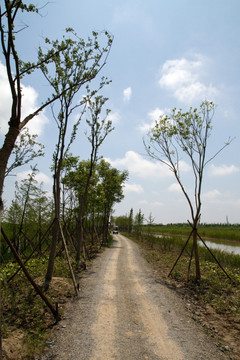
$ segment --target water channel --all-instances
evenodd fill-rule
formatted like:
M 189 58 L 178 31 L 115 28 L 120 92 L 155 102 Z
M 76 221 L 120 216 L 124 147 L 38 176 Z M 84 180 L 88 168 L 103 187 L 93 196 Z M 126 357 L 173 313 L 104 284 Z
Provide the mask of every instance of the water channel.
M 235 255 L 240 255 L 240 246 L 238 245 L 228 245 L 220 243 L 217 243 L 212 241 L 204 240 L 207 246 L 211 249 L 215 249 L 223 251 L 234 254 Z M 200 246 L 204 246 L 201 241 L 199 242 Z
M 204 238 L 204 241 L 209 248 L 211 249 L 215 249 L 230 253 L 234 254 L 235 255 L 240 255 L 240 246 L 237 242 L 234 246 L 231 242 L 231 245 L 223 244 L 224 243 L 215 242 L 212 240 L 205 240 Z M 199 240 L 199 245 L 202 246 L 204 246 L 202 242 L 200 241 Z M 160 237 L 166 236 L 164 235 L 159 235 L 161 234 L 155 236 Z

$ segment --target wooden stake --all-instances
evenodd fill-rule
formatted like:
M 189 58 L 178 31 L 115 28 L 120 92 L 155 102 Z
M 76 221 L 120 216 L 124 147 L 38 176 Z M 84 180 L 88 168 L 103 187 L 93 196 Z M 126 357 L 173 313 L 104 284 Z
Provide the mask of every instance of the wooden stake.
M 182 249 L 180 254 L 179 255 L 172 268 L 168 275 L 168 277 L 170 276 L 176 265 L 183 253 L 189 241 L 189 239 L 190 239 L 193 232 L 193 230 L 192 230 L 183 248 Z
M 8 238 L 2 227 L 1 226 L 1 231 L 3 236 L 5 240 L 8 244 L 14 256 L 21 267 L 25 275 L 34 288 L 37 293 L 42 299 L 48 307 L 52 313 L 57 323 L 60 319 L 60 317 L 58 313 L 47 298 L 43 293 L 39 287 L 35 282 L 29 273 L 20 257 L 16 251 L 10 240 Z
M 68 263 L 68 264 L 70 271 L 74 286 L 75 291 L 77 296 L 79 295 L 78 287 L 76 281 L 73 270 L 71 264 L 66 243 L 62 228 L 59 220 L 58 218 L 58 222 L 61 235 L 65 251 Z
M 199 234 L 197 234 L 200 239 L 204 245 L 210 253 L 214 259 L 217 263 L 218 265 L 225 274 L 230 280 L 231 281 L 232 281 L 231 277 L 229 275 L 217 259 L 213 253 L 202 238 L 201 237 Z

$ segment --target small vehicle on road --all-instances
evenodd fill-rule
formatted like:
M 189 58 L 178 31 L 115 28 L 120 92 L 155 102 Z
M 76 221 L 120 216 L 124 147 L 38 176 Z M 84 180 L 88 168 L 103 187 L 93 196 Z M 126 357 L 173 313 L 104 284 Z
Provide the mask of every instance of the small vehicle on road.
M 113 234 L 118 234 L 118 226 L 114 226 L 113 230 Z

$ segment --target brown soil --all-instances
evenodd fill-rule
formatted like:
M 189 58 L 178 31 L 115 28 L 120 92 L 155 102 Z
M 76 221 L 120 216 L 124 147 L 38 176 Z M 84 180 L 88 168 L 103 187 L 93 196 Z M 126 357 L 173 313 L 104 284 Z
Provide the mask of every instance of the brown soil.
M 69 305 L 65 318 L 58 326 L 51 339 L 49 348 L 40 359 L 43 360 L 57 359 L 62 360 L 101 360 L 105 359 L 124 360 L 128 359 L 135 360 L 224 360 L 230 359 L 230 352 L 225 348 L 220 349 L 215 338 L 211 337 L 193 318 L 193 308 L 186 311 L 187 304 L 186 300 L 175 285 L 164 281 L 159 273 L 150 266 L 142 256 L 142 251 L 137 244 L 120 235 L 116 235 L 113 246 L 98 257 L 81 279 L 81 292 L 80 299 Z
M 4 359 L 9 360 L 25 360 L 31 358 L 28 356 L 29 350 L 27 344 L 26 331 L 19 329 L 13 328 L 8 329 L 7 337 L 4 338 L 2 342 Z M 69 300 L 73 298 L 74 294 L 73 286 L 70 283 L 68 279 L 57 277 L 53 277 L 49 291 L 50 293 L 54 293 L 56 301 L 59 305 L 60 312 L 62 312 L 65 305 Z M 47 311 L 45 315 L 45 322 L 44 327 L 50 329 L 52 328 L 55 322 L 51 314 Z M 39 286 L 43 285 L 43 278 L 34 279 Z M 35 349 L 35 356 L 40 355 L 40 349 Z M 35 329 L 32 330 L 34 333 Z
M 231 315 L 227 313 L 217 313 L 210 303 L 207 304 L 200 300 L 196 293 L 187 284 L 168 277 L 169 271 L 169 267 L 168 267 L 162 263 L 159 267 L 159 262 L 152 257 L 151 258 L 151 265 L 154 267 L 156 275 L 160 283 L 164 284 L 176 291 L 184 301 L 186 309 L 191 315 L 192 319 L 202 326 L 207 333 L 217 342 L 219 347 L 223 352 L 227 352 L 232 360 L 240 360 L 240 322 Z M 149 259 L 149 255 L 152 251 L 145 243 L 141 243 L 141 250 L 144 257 Z

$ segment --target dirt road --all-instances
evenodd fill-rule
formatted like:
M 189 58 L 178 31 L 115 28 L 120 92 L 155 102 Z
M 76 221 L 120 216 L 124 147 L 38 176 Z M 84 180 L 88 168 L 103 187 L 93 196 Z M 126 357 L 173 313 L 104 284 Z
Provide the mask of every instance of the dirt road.
M 69 305 L 66 317 L 60 324 L 54 340 L 49 343 L 50 348 L 41 359 L 46 360 L 54 359 L 61 360 L 157 360 L 210 360 L 230 359 L 219 350 L 198 325 L 194 323 L 181 300 L 174 291 L 159 283 L 154 276 L 154 272 L 141 255 L 137 245 L 121 235 L 116 235 L 113 247 L 107 250 L 97 258 L 81 280 L 81 292 L 80 299 Z

